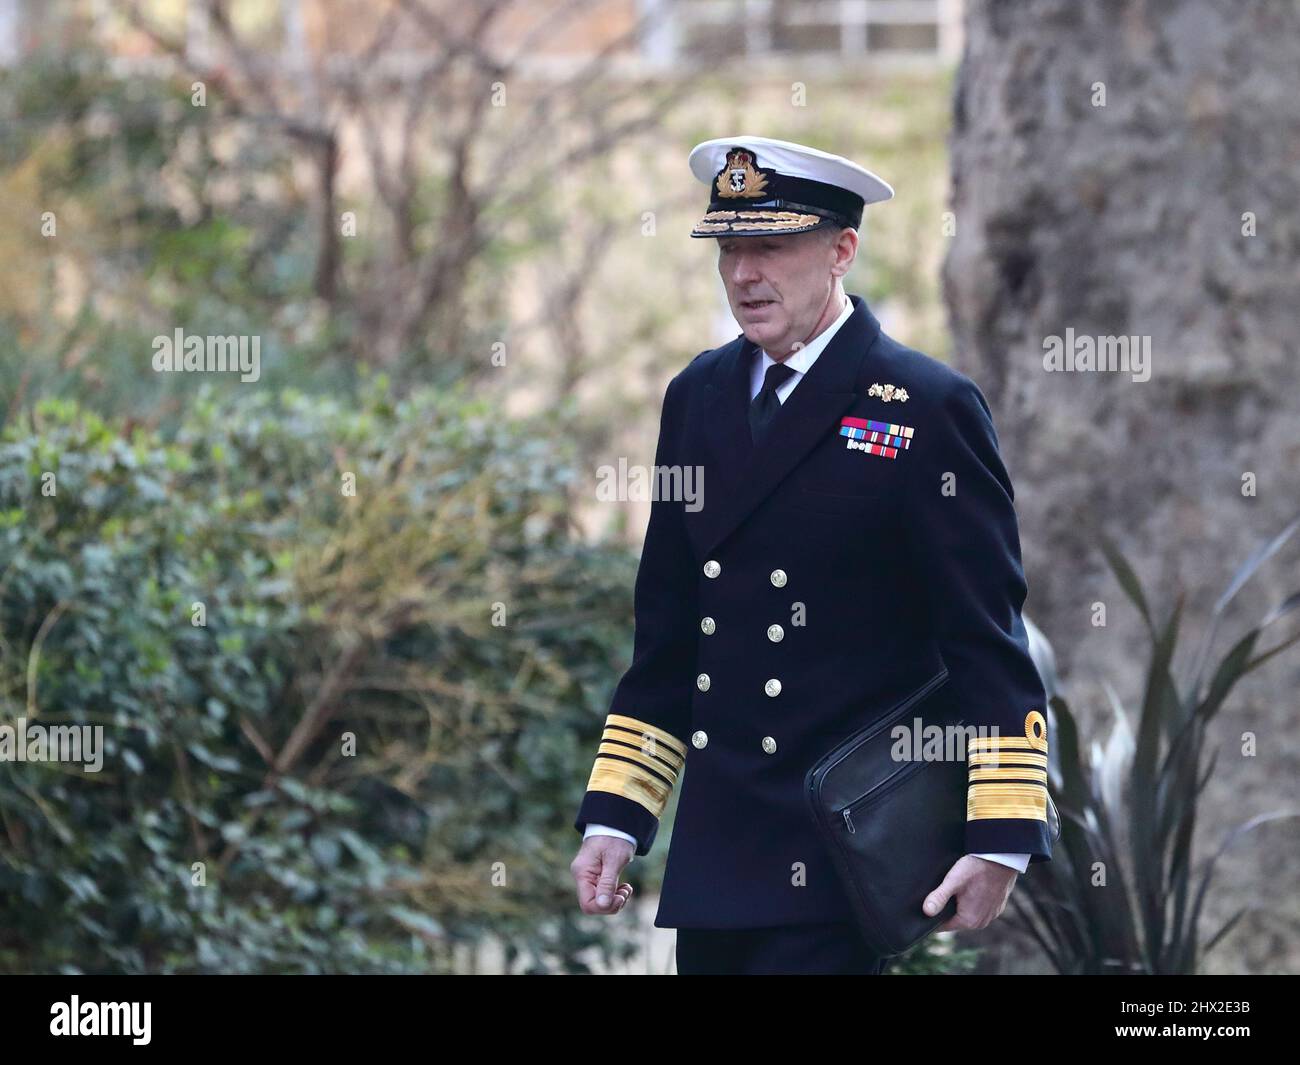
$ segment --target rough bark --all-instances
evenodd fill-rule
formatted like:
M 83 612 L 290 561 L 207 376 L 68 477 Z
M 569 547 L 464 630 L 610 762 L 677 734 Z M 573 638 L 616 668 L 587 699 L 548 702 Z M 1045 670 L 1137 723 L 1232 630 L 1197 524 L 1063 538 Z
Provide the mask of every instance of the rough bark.
M 1190 623 L 1183 663 L 1199 637 L 1200 624 L 1238 563 L 1300 510 L 1300 383 L 1296 342 L 1300 306 L 1300 6 L 1288 3 L 1030 1 L 968 3 L 965 53 L 957 84 L 952 149 L 955 234 L 944 269 L 957 366 L 977 380 L 990 400 L 1016 487 L 1030 586 L 1029 611 L 1052 641 L 1076 696 L 1101 708 L 1096 683 L 1112 682 L 1131 708 L 1139 695 L 1145 658 L 1141 630 L 1095 546 L 1099 530 L 1116 539 L 1163 610 L 1185 591 Z M 1228 827 L 1264 810 L 1290 805 L 1300 760 L 1295 719 L 1300 657 L 1292 651 L 1245 683 L 1218 723 L 1219 768 L 1204 801 L 1199 854 Z M 1295 921 L 1296 833 L 1270 828 L 1227 865 L 1216 916 L 1264 895 L 1277 915 L 1250 920 L 1211 959 L 1210 969 L 1297 968 L 1295 936 L 1277 934 L 1283 920 Z M 1150 337 L 1152 373 L 1145 383 L 1120 373 L 1044 371 L 1044 339 L 1074 334 Z M 1253 623 L 1282 595 L 1300 588 L 1299 552 L 1292 544 L 1228 616 Z M 1259 756 L 1241 758 L 1241 733 L 1258 732 Z M 1091 624 L 1094 602 L 1107 605 L 1106 628 Z M 1243 496 L 1242 477 L 1256 474 L 1258 495 Z M 1276 876 L 1288 885 L 1285 899 L 1265 882 Z M 1254 216 L 1255 236 L 1242 233 L 1247 212 Z M 1097 83 L 1105 86 L 1105 106 L 1094 106 Z M 1109 722 L 1097 712 L 1092 736 Z

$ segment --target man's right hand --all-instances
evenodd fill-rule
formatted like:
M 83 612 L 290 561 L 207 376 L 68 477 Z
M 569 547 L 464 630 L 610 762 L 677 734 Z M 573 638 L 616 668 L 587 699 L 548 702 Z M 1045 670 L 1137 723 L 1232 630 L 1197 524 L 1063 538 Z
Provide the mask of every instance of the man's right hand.
M 620 873 L 634 855 L 634 847 L 627 841 L 610 835 L 592 835 L 584 840 L 570 867 L 576 884 L 580 909 L 585 914 L 615 915 L 620 911 L 633 893 L 632 885 L 619 882 Z

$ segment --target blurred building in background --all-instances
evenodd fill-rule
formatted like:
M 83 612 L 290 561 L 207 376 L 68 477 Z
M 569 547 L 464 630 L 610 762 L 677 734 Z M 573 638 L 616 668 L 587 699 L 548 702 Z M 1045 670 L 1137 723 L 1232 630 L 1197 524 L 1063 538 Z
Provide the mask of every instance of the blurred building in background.
M 577 16 L 562 35 L 539 37 L 530 57 L 535 72 L 562 71 L 609 48 L 625 68 L 643 70 L 725 52 L 754 64 L 798 56 L 832 64 L 921 65 L 956 62 L 961 50 L 962 0 L 619 0 L 583 5 L 561 0 L 528 0 L 508 6 L 486 42 L 511 50 L 550 19 Z M 418 22 L 420 8 L 435 14 L 453 30 L 470 31 L 486 6 L 432 0 L 413 5 L 394 0 L 231 0 L 218 6 L 235 30 L 254 35 L 266 51 L 339 57 L 355 50 L 368 29 L 393 13 Z M 0 61 L 12 60 L 41 40 L 42 32 L 67 11 L 30 0 L 0 0 Z M 198 58 L 212 51 L 214 29 L 208 0 L 160 0 L 142 6 L 151 20 L 184 38 L 189 53 Z M 105 0 L 89 0 L 83 8 L 103 41 L 123 56 L 146 56 L 158 52 L 150 38 L 134 29 L 120 6 Z M 406 49 L 419 50 L 412 39 L 398 36 L 384 56 L 385 64 L 400 70 Z M 640 23 L 645 29 L 629 40 L 629 32 Z

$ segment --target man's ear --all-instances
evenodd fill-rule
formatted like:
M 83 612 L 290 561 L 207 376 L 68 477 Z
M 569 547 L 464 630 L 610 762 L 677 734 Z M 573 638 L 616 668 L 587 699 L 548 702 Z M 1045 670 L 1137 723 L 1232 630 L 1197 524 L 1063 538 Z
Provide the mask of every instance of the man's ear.
M 835 242 L 836 260 L 832 267 L 832 273 L 836 276 L 843 277 L 848 273 L 856 258 L 858 247 L 858 233 L 848 226 L 840 230 Z

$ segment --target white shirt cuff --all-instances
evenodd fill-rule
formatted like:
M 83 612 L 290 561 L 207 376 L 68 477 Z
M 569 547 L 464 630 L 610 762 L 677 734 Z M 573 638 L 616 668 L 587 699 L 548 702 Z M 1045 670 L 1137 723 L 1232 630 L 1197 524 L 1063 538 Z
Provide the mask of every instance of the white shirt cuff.
M 1016 869 L 1020 873 L 1024 873 L 1028 864 L 1030 855 L 1026 853 L 977 853 L 972 855 L 981 858 Z

